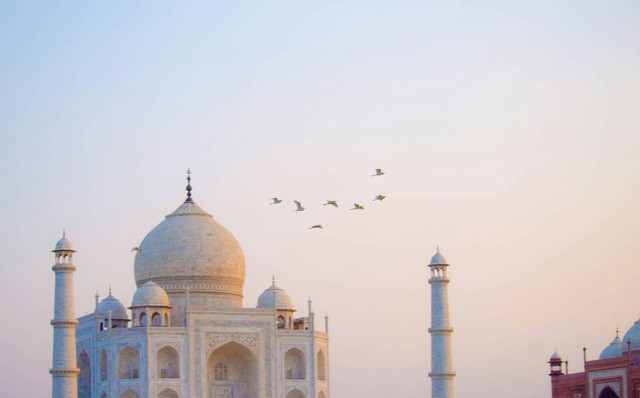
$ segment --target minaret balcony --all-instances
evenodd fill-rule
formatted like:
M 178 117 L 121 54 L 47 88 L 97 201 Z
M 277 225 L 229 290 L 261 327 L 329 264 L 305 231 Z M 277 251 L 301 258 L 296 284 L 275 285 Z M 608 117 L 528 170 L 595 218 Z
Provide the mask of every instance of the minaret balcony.
M 446 378 L 446 379 L 455 377 L 456 376 L 456 372 L 454 371 L 451 371 L 447 372 L 441 372 L 435 373 L 437 372 L 431 372 L 429 373 L 429 377 L 434 378 Z
M 428 331 L 431 334 L 449 334 L 453 333 L 454 329 L 452 327 L 449 327 L 445 328 L 429 328 Z
M 450 281 L 450 279 L 446 277 L 433 277 L 428 280 L 429 285 L 430 284 L 448 284 Z

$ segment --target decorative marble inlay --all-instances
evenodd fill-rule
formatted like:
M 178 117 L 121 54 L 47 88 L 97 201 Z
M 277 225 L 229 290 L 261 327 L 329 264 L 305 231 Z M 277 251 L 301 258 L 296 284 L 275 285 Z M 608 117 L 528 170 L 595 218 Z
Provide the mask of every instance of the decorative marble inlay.
M 254 333 L 207 333 L 206 338 L 206 343 L 207 355 L 220 346 L 232 341 L 240 344 L 248 348 L 257 356 L 259 355 L 260 347 L 258 334 Z

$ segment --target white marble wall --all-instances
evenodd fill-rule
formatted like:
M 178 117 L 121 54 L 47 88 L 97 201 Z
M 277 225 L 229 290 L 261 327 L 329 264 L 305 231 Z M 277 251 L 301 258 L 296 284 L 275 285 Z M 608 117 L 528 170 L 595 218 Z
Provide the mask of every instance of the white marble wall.
M 77 332 L 77 351 L 85 350 L 91 358 L 92 392 L 94 397 L 101 397 L 102 391 L 110 398 L 119 398 L 122 393 L 129 389 L 136 392 L 140 398 L 156 398 L 165 388 L 171 388 L 181 397 L 188 396 L 198 398 L 208 398 L 207 364 L 210 355 L 214 350 L 230 341 L 243 345 L 255 355 L 258 364 L 259 378 L 258 398 L 284 398 L 295 389 L 302 392 L 306 398 L 317 398 L 322 391 L 325 398 L 329 398 L 329 367 L 328 336 L 322 332 L 316 332 L 315 338 L 310 330 L 276 330 L 274 313 L 267 309 L 242 309 L 236 308 L 213 310 L 201 308 L 189 312 L 187 327 L 140 327 L 99 331 L 98 320 L 93 314 L 82 317 Z M 156 353 L 168 344 L 179 353 L 180 379 L 162 379 L 158 377 L 156 365 Z M 139 379 L 118 380 L 118 353 L 128 345 L 138 351 L 140 360 Z M 305 378 L 300 380 L 285 379 L 284 359 L 288 350 L 293 348 L 301 349 L 305 358 Z M 315 367 L 316 354 L 322 348 L 326 360 L 324 381 L 318 381 Z M 103 348 L 107 354 L 108 380 L 100 381 L 100 353 Z

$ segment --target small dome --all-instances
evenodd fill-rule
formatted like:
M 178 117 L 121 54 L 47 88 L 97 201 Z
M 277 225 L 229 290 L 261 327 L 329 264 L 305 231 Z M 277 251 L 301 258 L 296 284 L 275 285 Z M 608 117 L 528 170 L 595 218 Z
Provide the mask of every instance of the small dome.
M 438 246 L 436 254 L 433 255 L 430 262 L 430 265 L 448 265 L 448 263 L 446 259 L 440 252 Z
M 631 342 L 631 349 L 632 351 L 640 349 L 640 319 L 635 322 L 633 326 L 626 332 L 622 340 L 622 351 L 626 353 L 628 342 Z
M 98 317 L 107 319 L 109 315 L 109 311 L 111 311 L 111 318 L 114 320 L 129 320 L 128 315 L 126 310 L 123 304 L 117 299 L 111 295 L 109 295 L 98 304 L 96 311 Z
M 274 284 L 273 284 L 261 294 L 258 299 L 257 308 L 274 308 L 274 297 L 276 304 L 276 309 L 285 310 L 292 310 L 293 306 L 290 299 L 285 290 L 278 287 Z
M 138 307 L 146 307 L 150 306 L 165 307 L 170 307 L 170 304 L 168 296 L 165 290 L 159 285 L 152 281 L 148 281 L 137 289 L 134 295 L 131 308 Z
M 63 237 L 57 242 L 54 250 L 52 251 L 74 251 L 71 243 L 69 239 L 68 240 L 63 232 Z
M 616 330 L 616 336 L 612 342 L 602 352 L 599 359 L 604 359 L 618 357 L 622 356 L 622 341 L 619 336 Z
M 561 359 L 557 352 L 558 351 L 553 351 L 555 352 L 551 355 L 550 360 L 551 361 L 555 360 L 559 360 Z

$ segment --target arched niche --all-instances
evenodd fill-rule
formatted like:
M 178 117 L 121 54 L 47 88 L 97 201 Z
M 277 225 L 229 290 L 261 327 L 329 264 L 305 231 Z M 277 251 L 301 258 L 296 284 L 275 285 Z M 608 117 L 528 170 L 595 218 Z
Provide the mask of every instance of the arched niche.
M 83 349 L 80 354 L 78 358 L 77 364 L 80 371 L 77 377 L 77 388 L 78 398 L 91 398 L 91 364 L 90 359 L 86 351 Z
M 119 398 L 139 398 L 139 395 L 134 391 L 130 389 L 126 389 L 123 393 L 120 394 Z
M 162 326 L 162 317 L 158 312 L 154 312 L 151 319 L 151 325 L 154 326 Z
M 103 391 L 100 397 L 103 398 L 107 398 L 106 392 L 104 391 Z
M 254 354 L 247 347 L 235 342 L 229 342 L 214 350 L 210 355 L 207 364 L 207 380 L 209 392 L 207 396 L 213 398 L 221 398 L 230 397 L 232 391 L 234 396 L 246 398 L 258 398 L 259 388 L 259 378 L 257 360 Z
M 158 398 L 179 398 L 179 395 L 173 390 L 169 388 L 167 388 L 165 389 L 159 393 Z
M 609 387 L 605 387 L 601 392 L 599 395 L 599 398 L 619 398 L 619 396 Z
M 100 367 L 100 380 L 102 381 L 106 381 L 108 377 L 107 356 L 105 351 L 103 348 L 100 353 L 100 357 L 99 361 Z
M 291 391 L 286 395 L 286 398 L 305 398 L 305 394 L 300 391 L 301 390 L 295 389 Z
M 324 392 L 325 391 L 320 391 L 318 395 L 318 398 L 326 398 L 326 396 Z
M 157 378 L 180 378 L 180 369 L 179 356 L 178 352 L 174 348 L 169 346 L 166 346 L 157 351 L 156 361 L 158 373 Z
M 317 356 L 317 362 L 316 366 L 317 372 L 317 376 L 318 380 L 325 381 L 326 379 L 326 363 L 325 356 L 322 350 L 319 350 Z
M 138 351 L 128 345 L 127 347 L 123 348 L 118 355 L 118 379 L 139 379 L 139 356 Z
M 303 352 L 297 348 L 291 348 L 285 355 L 284 363 L 285 369 L 285 379 L 292 379 L 294 380 L 305 379 L 306 368 L 305 363 L 305 357 Z

